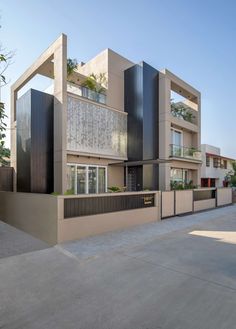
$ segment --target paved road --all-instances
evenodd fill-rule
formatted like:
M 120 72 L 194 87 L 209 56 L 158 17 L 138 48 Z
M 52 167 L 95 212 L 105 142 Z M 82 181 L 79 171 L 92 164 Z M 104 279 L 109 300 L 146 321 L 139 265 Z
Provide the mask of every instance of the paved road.
M 0 328 L 9 329 L 23 328 L 62 329 L 155 329 L 236 329 L 236 205 L 212 211 L 173 219 L 154 224 L 149 224 L 127 231 L 104 235 L 98 238 L 92 238 L 77 242 L 0 259 Z

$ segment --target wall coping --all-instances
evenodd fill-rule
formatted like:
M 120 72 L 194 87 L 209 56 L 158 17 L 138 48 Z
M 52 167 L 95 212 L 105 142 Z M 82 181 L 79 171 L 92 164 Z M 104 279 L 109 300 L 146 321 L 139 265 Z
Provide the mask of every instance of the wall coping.
M 86 194 L 70 195 L 61 195 L 55 196 L 60 199 L 83 198 L 89 198 L 104 197 L 108 197 L 113 196 L 111 197 L 134 195 L 138 195 L 143 194 L 147 195 L 160 193 L 160 191 L 141 191 L 137 192 L 116 192 L 112 193 L 108 192 L 109 193 L 90 194 Z

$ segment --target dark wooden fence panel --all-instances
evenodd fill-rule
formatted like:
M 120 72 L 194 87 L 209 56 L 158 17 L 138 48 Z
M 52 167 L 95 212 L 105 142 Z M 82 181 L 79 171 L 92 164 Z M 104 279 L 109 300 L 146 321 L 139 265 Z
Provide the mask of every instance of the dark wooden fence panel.
M 154 199 L 154 194 L 142 194 L 138 195 L 105 196 L 101 196 L 77 198 L 68 198 L 64 199 L 64 218 L 69 218 L 81 216 L 85 216 L 98 214 L 105 213 L 121 211 L 135 209 L 149 207 L 154 207 L 155 204 Z
M 13 168 L 11 167 L 0 167 L 0 191 L 13 191 Z

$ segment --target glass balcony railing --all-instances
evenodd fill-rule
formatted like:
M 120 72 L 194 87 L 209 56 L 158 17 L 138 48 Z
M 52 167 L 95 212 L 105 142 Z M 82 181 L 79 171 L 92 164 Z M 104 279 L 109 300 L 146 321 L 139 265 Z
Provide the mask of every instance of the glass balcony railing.
M 106 95 L 102 93 L 99 93 L 95 91 L 91 90 L 86 87 L 77 85 L 70 83 L 68 83 L 67 91 L 73 93 L 77 95 L 91 100 L 102 104 L 106 104 Z
M 201 151 L 193 147 L 187 147 L 171 144 L 170 145 L 170 157 L 186 158 L 189 159 L 196 160 L 200 160 L 201 162 Z

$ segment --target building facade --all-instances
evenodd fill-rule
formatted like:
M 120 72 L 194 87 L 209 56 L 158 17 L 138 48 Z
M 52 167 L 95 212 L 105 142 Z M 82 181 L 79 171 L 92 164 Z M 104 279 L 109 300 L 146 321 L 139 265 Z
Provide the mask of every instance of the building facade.
M 184 183 L 191 182 L 196 185 L 200 185 L 201 154 L 200 149 L 200 133 L 201 95 L 197 90 L 167 70 L 159 71 L 144 62 L 136 64 L 109 49 L 105 50 L 86 63 L 80 63 L 69 78 L 67 72 L 67 36 L 61 35 L 28 69 L 13 85 L 11 91 L 11 121 L 12 129 L 11 142 L 12 154 L 11 163 L 15 170 L 15 190 L 24 192 L 59 193 L 104 193 L 112 186 L 124 187 L 128 190 L 170 190 L 172 182 Z M 53 79 L 53 87 L 46 92 L 31 89 L 18 99 L 18 93 L 37 73 Z M 83 85 L 91 74 L 104 75 L 106 79 L 101 92 L 94 91 Z M 173 101 L 172 92 L 177 95 L 177 101 Z
M 220 148 L 211 145 L 205 144 L 201 145 L 202 154 L 202 158 L 201 179 L 201 187 L 226 187 L 228 184 L 227 180 L 227 176 L 232 170 L 232 161 L 236 161 L 233 159 L 228 157 L 222 156 Z

